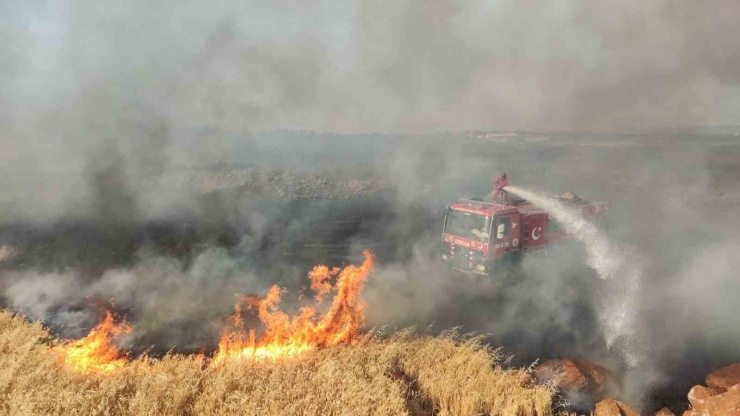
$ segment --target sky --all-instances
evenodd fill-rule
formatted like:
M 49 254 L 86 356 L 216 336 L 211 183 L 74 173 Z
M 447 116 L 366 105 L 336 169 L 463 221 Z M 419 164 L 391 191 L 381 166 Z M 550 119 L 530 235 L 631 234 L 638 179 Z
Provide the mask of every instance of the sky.
M 5 124 L 18 125 L 65 106 L 65 118 L 44 124 L 80 124 L 85 104 L 100 108 L 125 103 L 126 111 L 142 110 L 163 116 L 169 126 L 216 125 L 228 129 L 267 130 L 286 128 L 341 132 L 423 133 L 453 130 L 496 129 L 525 129 L 611 131 L 638 128 L 740 124 L 738 27 L 740 8 L 734 1 L 685 2 L 661 1 L 588 2 L 572 0 L 544 3 L 528 0 L 426 2 L 418 0 L 383 2 L 360 0 L 339 3 L 321 0 L 264 2 L 219 0 L 207 3 L 164 1 L 157 2 L 100 0 L 17 1 L 4 2 L 1 21 L 4 58 L 0 63 L 1 113 Z

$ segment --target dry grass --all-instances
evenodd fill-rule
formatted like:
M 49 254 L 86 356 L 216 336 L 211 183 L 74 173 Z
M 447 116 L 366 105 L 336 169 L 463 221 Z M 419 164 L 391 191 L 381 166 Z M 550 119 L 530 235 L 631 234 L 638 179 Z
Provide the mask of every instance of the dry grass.
M 437 337 L 418 337 L 406 331 L 390 337 L 368 336 L 355 345 L 321 350 L 292 361 L 225 361 L 212 365 L 202 356 L 171 355 L 161 359 L 138 358 L 111 375 L 80 374 L 65 365 L 53 348 L 56 342 L 40 324 L 26 322 L 22 317 L 0 310 L 0 415 L 214 415 L 218 414 L 265 415 L 394 415 L 415 414 L 468 415 L 475 411 L 485 411 L 492 415 L 551 415 L 551 391 L 543 387 L 522 387 L 523 372 L 515 370 L 505 370 L 499 365 L 501 356 L 482 347 L 478 339 L 464 340 L 452 333 Z M 400 370 L 416 381 L 409 386 L 388 376 Z

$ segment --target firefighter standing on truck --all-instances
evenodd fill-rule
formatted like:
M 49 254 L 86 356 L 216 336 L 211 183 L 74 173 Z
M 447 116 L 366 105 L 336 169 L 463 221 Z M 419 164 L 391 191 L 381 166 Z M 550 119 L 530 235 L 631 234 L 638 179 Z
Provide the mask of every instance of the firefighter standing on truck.
M 508 181 L 506 173 L 501 173 L 500 177 L 497 178 L 494 184 L 494 190 L 492 198 L 492 202 L 499 202 L 508 203 L 508 193 L 503 189 L 507 186 L 509 186 L 509 181 Z

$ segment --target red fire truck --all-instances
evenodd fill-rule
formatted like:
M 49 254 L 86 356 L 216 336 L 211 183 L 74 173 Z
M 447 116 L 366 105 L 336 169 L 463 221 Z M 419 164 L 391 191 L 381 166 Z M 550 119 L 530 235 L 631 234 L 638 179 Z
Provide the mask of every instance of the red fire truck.
M 484 202 L 479 199 L 475 200 L 461 199 L 449 205 L 445 211 L 443 233 L 443 251 L 442 258 L 454 269 L 467 273 L 482 275 L 490 275 L 496 265 L 517 263 L 523 253 L 544 249 L 548 245 L 572 237 L 561 225 L 544 210 L 523 199 L 514 197 L 506 204 Z M 563 204 L 579 211 L 585 217 L 600 217 L 607 209 L 607 203 L 600 201 L 587 201 L 569 192 L 557 197 Z

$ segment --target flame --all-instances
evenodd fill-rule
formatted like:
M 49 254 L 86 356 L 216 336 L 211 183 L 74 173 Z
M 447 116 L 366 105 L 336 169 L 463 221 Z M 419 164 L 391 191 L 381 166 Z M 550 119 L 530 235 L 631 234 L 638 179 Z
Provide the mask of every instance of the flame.
M 105 319 L 92 329 L 85 338 L 68 342 L 60 347 L 64 355 L 65 362 L 77 370 L 85 373 L 96 372 L 107 374 L 123 367 L 126 362 L 126 355 L 119 350 L 112 342 L 112 337 L 126 333 L 130 333 L 131 329 L 127 324 L 123 323 L 116 325 L 110 312 L 106 311 Z
M 364 253 L 365 259 L 361 266 L 350 265 L 341 270 L 320 265 L 315 267 L 308 275 L 311 280 L 311 289 L 315 292 L 316 306 L 320 304 L 329 292 L 335 292 L 331 305 L 324 314 L 320 315 L 315 307 L 303 307 L 297 315 L 293 317 L 277 310 L 284 290 L 274 285 L 262 300 L 252 296 L 242 297 L 235 307 L 235 312 L 230 319 L 231 327 L 224 331 L 213 362 L 218 362 L 228 357 L 237 357 L 257 359 L 275 359 L 296 357 L 308 351 L 349 342 L 356 337 L 363 326 L 365 305 L 361 295 L 367 278 L 373 267 L 373 256 L 367 249 Z M 242 305 L 255 312 L 266 329 L 258 341 L 254 329 L 245 331 L 241 317 Z M 332 277 L 336 277 L 336 282 L 333 286 L 330 281 Z
M 330 269 L 326 266 L 322 265 L 318 265 L 307 275 L 311 281 L 311 289 L 316 293 L 315 298 L 319 304 L 322 302 L 325 295 L 331 291 L 332 287 L 329 279 L 335 276 L 339 273 L 340 269 L 335 267 L 335 268 Z

